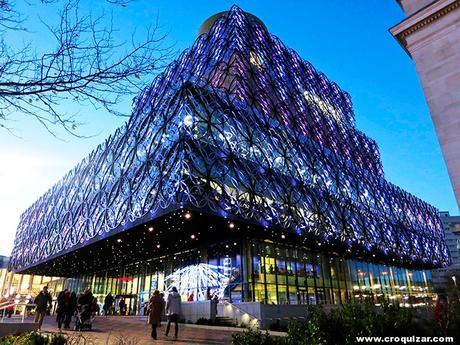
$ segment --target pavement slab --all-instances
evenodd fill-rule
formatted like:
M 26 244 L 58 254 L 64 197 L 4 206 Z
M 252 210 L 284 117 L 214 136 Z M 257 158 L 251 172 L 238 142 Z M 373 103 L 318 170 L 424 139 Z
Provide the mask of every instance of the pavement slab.
M 179 336 L 177 340 L 173 340 L 171 334 L 167 337 L 163 334 L 166 328 L 166 322 L 163 322 L 161 327 L 157 328 L 158 338 L 156 341 L 151 338 L 150 333 L 151 328 L 144 317 L 97 316 L 94 320 L 91 331 L 86 331 L 78 332 L 71 330 L 63 330 L 63 333 L 71 335 L 84 337 L 88 341 L 83 345 L 138 345 L 165 344 L 184 345 L 188 344 L 195 345 L 223 345 L 232 343 L 232 334 L 236 332 L 241 332 L 242 329 L 226 327 L 203 326 L 184 324 L 179 324 Z M 58 332 L 55 316 L 47 316 L 42 327 L 42 332 Z M 170 330 L 173 331 L 174 327 Z

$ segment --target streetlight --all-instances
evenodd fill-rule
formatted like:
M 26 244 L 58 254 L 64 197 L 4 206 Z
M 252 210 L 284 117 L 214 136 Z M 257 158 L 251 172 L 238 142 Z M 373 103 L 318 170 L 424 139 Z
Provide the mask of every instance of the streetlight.
M 451 277 L 454 283 L 455 287 L 457 287 L 456 278 L 456 276 L 454 275 Z

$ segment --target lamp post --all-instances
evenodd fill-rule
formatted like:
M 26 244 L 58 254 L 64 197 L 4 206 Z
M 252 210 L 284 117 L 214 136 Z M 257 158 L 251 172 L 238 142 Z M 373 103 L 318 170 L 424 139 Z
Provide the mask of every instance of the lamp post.
M 455 287 L 457 287 L 456 278 L 456 276 L 454 275 L 451 277 L 454 283 Z

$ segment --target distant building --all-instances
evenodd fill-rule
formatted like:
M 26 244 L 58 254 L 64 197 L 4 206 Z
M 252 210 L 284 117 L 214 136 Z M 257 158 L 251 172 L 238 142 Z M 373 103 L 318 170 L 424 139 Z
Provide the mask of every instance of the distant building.
M 460 0 L 397 0 L 408 17 L 389 30 L 414 61 L 425 95 L 447 167 L 457 201 L 460 208 Z
M 9 261 L 9 257 L 3 256 L 0 255 L 0 269 L 7 268 L 8 266 Z
M 0 300 L 1 300 L 4 293 L 3 292 L 3 286 L 4 286 L 7 279 L 8 269 L 7 271 L 9 260 L 9 258 L 5 256 L 0 256 Z
M 452 263 L 449 267 L 437 269 L 432 271 L 432 278 L 435 291 L 441 294 L 447 293 L 450 288 L 455 284 L 460 284 L 460 216 L 450 216 L 449 212 L 441 212 L 441 219 L 443 223 L 446 243 L 450 252 Z

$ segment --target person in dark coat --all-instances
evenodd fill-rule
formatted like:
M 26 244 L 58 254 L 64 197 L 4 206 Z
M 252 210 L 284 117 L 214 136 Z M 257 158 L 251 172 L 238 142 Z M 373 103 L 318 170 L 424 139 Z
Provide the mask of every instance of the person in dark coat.
M 100 309 L 97 298 L 94 297 L 91 304 L 91 311 L 93 316 L 98 315 L 99 315 L 100 311 Z
M 64 323 L 65 319 L 65 313 L 66 309 L 65 304 L 65 295 L 67 291 L 68 290 L 64 290 L 59 293 L 57 299 L 57 304 L 56 313 L 57 315 L 56 320 L 58 324 L 58 329 L 61 330 L 62 328 L 62 324 Z
M 121 300 L 119 302 L 120 315 L 125 315 L 126 313 L 126 304 L 124 298 L 121 298 Z
M 93 301 L 93 296 L 90 290 L 88 289 L 86 290 L 85 290 L 83 294 L 80 295 L 77 301 L 77 304 L 80 305 L 87 305 L 91 306 L 91 305 Z
M 36 310 L 35 323 L 38 323 L 38 329 L 40 330 L 42 325 L 48 309 L 52 307 L 52 298 L 49 292 L 48 293 L 48 288 L 46 285 L 41 292 L 36 296 L 34 300 L 34 304 L 36 304 Z
M 69 329 L 71 320 L 72 317 L 75 312 L 76 308 L 76 296 L 75 292 L 66 291 L 64 298 L 65 300 L 64 305 L 65 303 L 65 314 L 64 327 L 65 329 Z
M 81 312 L 81 317 L 82 321 L 90 319 L 92 314 L 92 305 L 94 297 L 89 289 L 88 289 L 84 291 L 84 293 L 79 296 L 77 300 L 77 307 Z
M 211 301 L 211 320 L 215 320 L 217 315 L 217 313 L 218 297 L 216 293 L 212 298 Z
M 164 308 L 164 299 L 160 295 L 159 291 L 155 290 L 149 302 L 148 311 L 148 323 L 152 326 L 151 334 L 152 338 L 156 340 L 157 338 L 157 332 L 156 328 L 161 324 L 161 315 Z
M 104 301 L 103 312 L 104 310 L 104 315 L 110 315 L 112 311 L 114 301 L 114 297 L 113 297 L 110 292 L 105 298 Z

